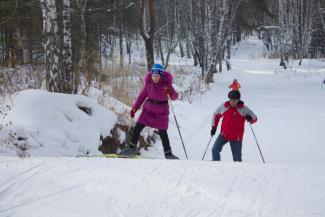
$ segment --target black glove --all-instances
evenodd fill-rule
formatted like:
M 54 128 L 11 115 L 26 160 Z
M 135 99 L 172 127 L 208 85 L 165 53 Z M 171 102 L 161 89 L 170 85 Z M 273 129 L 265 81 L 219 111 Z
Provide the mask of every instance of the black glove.
M 249 115 L 246 115 L 245 118 L 248 122 L 250 122 L 254 119 Z
M 211 132 L 211 136 L 214 136 L 216 132 L 217 128 L 218 127 L 212 127 Z

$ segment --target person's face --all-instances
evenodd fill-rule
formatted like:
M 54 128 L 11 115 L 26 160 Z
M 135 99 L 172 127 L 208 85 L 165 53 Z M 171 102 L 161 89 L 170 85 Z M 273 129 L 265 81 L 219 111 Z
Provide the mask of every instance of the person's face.
M 160 75 L 158 74 L 152 74 L 152 76 L 151 77 L 154 83 L 158 83 L 160 79 Z
M 230 99 L 229 102 L 230 100 L 230 104 L 232 107 L 236 106 L 239 101 L 239 99 Z

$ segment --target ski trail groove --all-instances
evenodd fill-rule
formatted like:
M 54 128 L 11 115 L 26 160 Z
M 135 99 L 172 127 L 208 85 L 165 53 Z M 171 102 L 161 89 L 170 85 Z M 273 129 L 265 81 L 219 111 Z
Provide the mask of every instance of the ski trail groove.
M 40 197 L 36 199 L 29 200 L 28 202 L 24 202 L 20 204 L 7 208 L 3 209 L 0 210 L 0 213 L 4 212 L 18 208 L 29 205 L 31 204 L 39 201 L 45 199 L 55 196 L 59 194 L 61 194 L 74 189 L 80 187 L 79 185 L 75 186 L 72 186 L 68 188 L 64 189 L 60 191 L 55 192 L 51 194 L 49 194 L 45 196 Z
M 39 164 L 35 166 L 25 170 L 11 177 L 5 181 L 1 183 L 0 182 L 0 186 L 3 186 L 0 189 L 8 183 L 13 181 L 14 180 L 18 178 L 21 178 L 21 176 L 29 173 L 44 165 L 42 162 L 41 164 Z

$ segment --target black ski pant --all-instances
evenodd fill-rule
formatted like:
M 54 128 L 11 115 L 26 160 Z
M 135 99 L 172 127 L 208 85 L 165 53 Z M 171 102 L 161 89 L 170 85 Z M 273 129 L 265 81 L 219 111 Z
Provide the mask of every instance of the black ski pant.
M 167 130 L 164 130 L 158 129 L 158 132 L 161 139 L 164 151 L 165 154 L 171 152 L 171 149 L 169 140 L 167 132 Z M 131 141 L 133 145 L 137 145 L 140 135 L 141 131 L 145 128 L 145 125 L 142 124 L 137 122 L 134 128 Z

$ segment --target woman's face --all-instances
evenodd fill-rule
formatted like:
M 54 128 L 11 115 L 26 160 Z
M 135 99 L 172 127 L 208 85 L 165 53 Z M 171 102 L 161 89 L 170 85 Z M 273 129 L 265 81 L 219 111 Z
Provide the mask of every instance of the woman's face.
M 160 79 L 160 75 L 158 74 L 152 74 L 152 76 L 151 77 L 154 83 L 158 83 Z

